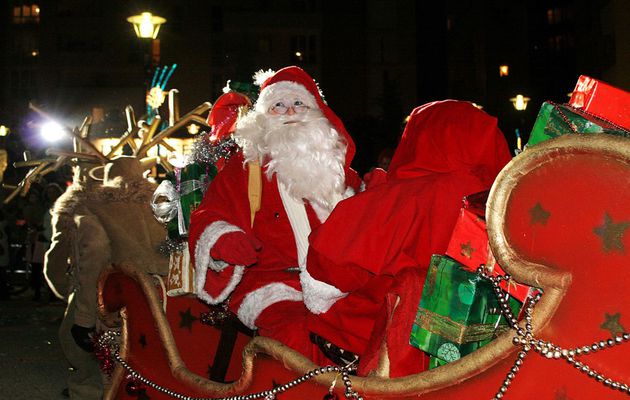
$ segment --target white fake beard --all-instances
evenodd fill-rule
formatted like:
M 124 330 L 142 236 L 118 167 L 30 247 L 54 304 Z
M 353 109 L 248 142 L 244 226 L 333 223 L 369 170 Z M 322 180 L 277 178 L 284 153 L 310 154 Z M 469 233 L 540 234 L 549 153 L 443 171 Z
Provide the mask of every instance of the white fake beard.
M 242 147 L 246 161 L 260 161 L 267 155 L 270 159 L 266 166 L 266 175 L 270 179 L 275 172 L 278 180 L 287 188 L 290 195 L 296 199 L 305 199 L 323 208 L 317 212 L 324 219 L 343 197 L 345 190 L 344 170 L 346 145 L 342 138 L 320 111 L 311 109 L 304 114 L 284 115 L 273 115 L 251 112 L 239 122 L 234 136 Z M 324 216 L 320 214 L 325 210 Z

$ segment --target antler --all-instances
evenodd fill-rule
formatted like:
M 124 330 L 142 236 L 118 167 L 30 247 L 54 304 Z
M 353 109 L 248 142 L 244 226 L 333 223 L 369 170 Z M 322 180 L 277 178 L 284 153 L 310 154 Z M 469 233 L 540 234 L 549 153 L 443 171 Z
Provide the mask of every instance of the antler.
M 171 147 L 163 140 L 165 139 L 190 122 L 194 122 L 204 126 L 209 127 L 205 119 L 200 116 L 202 114 L 206 112 L 212 108 L 212 104 L 209 102 L 204 102 L 188 113 L 172 125 L 162 131 L 155 136 L 147 143 L 142 145 L 134 155 L 141 157 L 145 155 L 149 149 L 158 144 L 162 144 L 171 151 L 176 151 Z

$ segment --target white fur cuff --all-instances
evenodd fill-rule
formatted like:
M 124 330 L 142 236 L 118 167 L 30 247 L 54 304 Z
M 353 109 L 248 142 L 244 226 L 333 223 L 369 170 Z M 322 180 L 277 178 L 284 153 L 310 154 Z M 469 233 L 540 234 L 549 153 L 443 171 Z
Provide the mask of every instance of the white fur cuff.
M 338 300 L 347 296 L 347 293 L 342 292 L 337 288 L 324 282 L 317 280 L 310 275 L 307 270 L 300 271 L 300 280 L 302 287 L 305 306 L 314 314 L 321 314 L 327 312 Z
M 259 315 L 268 307 L 275 303 L 282 301 L 302 301 L 303 297 L 301 292 L 283 283 L 276 282 L 261 287 L 253 291 L 246 295 L 238 310 L 237 315 L 240 321 L 245 325 L 251 329 L 257 329 L 255 322 Z
M 243 232 L 243 230 L 234 225 L 228 223 L 224 221 L 216 221 L 208 226 L 201 235 L 198 240 L 195 247 L 195 268 L 199 270 L 202 268 L 206 269 L 209 268 L 215 271 L 220 272 L 229 265 L 223 261 L 211 259 L 210 251 L 222 235 L 233 232 Z
M 224 221 L 216 221 L 207 227 L 197 241 L 195 248 L 195 287 L 197 295 L 200 299 L 210 304 L 217 304 L 223 302 L 231 293 L 242 278 L 244 271 L 244 266 L 235 266 L 233 273 L 226 287 L 216 296 L 211 296 L 205 289 L 207 274 L 209 268 L 216 272 L 220 272 L 227 268 L 228 264 L 220 260 L 215 260 L 211 258 L 210 251 L 220 237 L 227 233 L 241 231 L 241 229 Z

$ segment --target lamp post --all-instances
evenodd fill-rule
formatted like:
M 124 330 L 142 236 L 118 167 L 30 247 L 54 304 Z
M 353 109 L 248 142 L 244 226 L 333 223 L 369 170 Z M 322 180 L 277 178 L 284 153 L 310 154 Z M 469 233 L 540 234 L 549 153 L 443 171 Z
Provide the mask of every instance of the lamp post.
M 519 125 L 522 126 L 524 123 L 524 119 L 521 112 L 527 110 L 528 102 L 532 99 L 521 94 L 517 94 L 516 96 L 510 99 L 516 111 L 518 111 L 521 116 Z M 522 144 L 522 140 L 519 128 L 515 129 L 516 140 L 516 144 L 515 155 L 518 155 L 523 149 Z
M 147 91 L 151 83 L 149 81 L 151 73 L 151 69 L 159 64 L 160 50 L 160 43 L 158 37 L 161 25 L 165 23 L 166 19 L 162 17 L 154 15 L 149 12 L 142 12 L 142 13 L 128 17 L 127 21 L 133 25 L 134 31 L 138 39 L 142 40 L 144 49 L 143 53 L 144 59 L 145 76 Z

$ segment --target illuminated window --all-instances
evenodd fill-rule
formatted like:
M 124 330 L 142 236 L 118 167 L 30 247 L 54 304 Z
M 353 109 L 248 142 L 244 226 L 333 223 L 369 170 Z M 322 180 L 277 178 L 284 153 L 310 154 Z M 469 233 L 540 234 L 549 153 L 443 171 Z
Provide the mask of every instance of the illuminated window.
M 566 19 L 565 12 L 562 8 L 557 7 L 555 8 L 551 8 L 547 10 L 547 23 L 550 25 L 558 24 L 562 22 Z
M 500 77 L 504 77 L 509 76 L 509 66 L 507 65 L 500 65 L 499 68 L 499 75 Z
M 40 19 L 40 10 L 39 6 L 35 4 L 26 5 L 16 6 L 13 7 L 12 20 L 14 24 L 39 23 Z
M 315 35 L 306 36 L 304 35 L 297 35 L 290 38 L 291 48 L 290 46 L 291 52 L 290 56 L 293 63 L 317 63 L 317 39 Z

